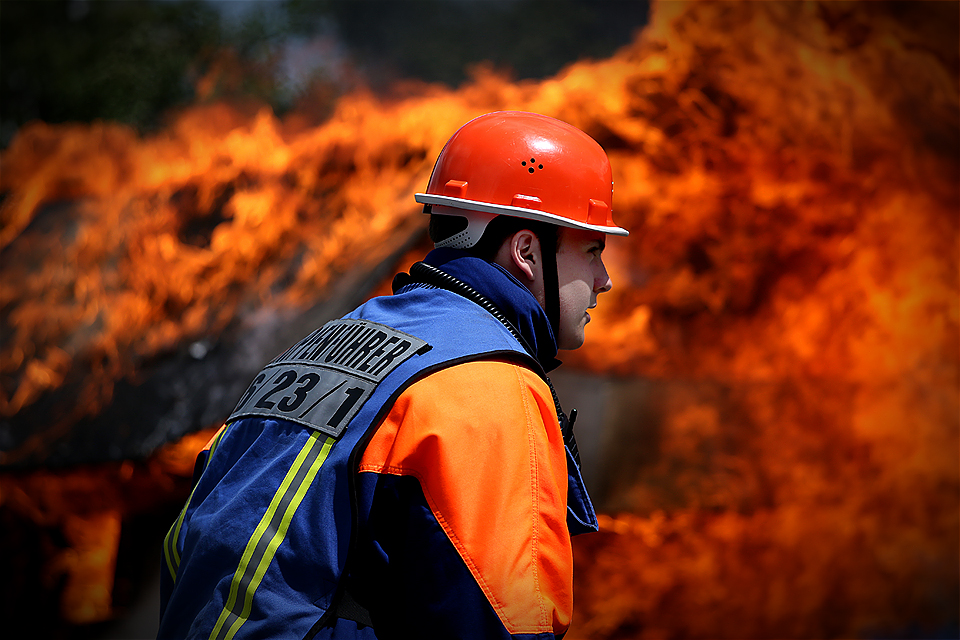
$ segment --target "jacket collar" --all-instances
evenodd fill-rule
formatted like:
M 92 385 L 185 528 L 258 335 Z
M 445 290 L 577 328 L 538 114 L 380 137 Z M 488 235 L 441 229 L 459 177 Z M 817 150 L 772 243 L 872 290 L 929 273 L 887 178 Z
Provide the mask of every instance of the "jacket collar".
M 534 350 L 534 355 L 546 372 L 562 364 L 556 359 L 557 351 L 556 340 L 547 315 L 530 291 L 517 279 L 500 266 L 472 256 L 461 250 L 444 248 L 431 251 L 422 261 L 466 283 L 490 300 L 513 325 Z

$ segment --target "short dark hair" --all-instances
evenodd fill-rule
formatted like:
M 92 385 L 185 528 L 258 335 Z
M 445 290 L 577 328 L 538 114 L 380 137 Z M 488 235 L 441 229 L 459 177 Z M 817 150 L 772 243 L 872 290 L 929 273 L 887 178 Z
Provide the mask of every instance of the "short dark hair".
M 477 244 L 465 250 L 470 254 L 489 262 L 493 260 L 505 240 L 521 230 L 530 230 L 543 242 L 547 238 L 553 237 L 554 251 L 559 250 L 559 235 L 555 226 L 548 223 L 511 216 L 499 215 L 488 224 Z M 439 214 L 430 214 L 429 233 L 432 242 L 436 243 L 452 236 L 466 228 L 467 222 L 465 217 Z

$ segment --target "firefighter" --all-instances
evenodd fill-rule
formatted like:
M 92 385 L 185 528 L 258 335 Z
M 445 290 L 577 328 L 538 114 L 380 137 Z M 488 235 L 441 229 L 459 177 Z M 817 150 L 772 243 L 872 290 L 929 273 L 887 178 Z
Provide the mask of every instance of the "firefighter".
M 557 350 L 580 348 L 597 296 L 613 286 L 601 258 L 607 235 L 628 235 L 612 219 L 612 175 L 606 152 L 585 133 L 559 120 L 526 112 L 495 112 L 469 121 L 450 138 L 437 160 L 426 191 L 414 196 L 428 214 L 435 250 L 393 281 L 394 294 L 372 299 L 344 317 L 327 323 L 275 358 L 256 376 L 227 422 L 198 461 L 194 490 L 165 540 L 160 638 L 555 638 L 567 631 L 572 611 L 572 535 L 598 529 L 595 513 L 581 478 L 571 419 L 564 414 L 547 374 L 558 365 Z

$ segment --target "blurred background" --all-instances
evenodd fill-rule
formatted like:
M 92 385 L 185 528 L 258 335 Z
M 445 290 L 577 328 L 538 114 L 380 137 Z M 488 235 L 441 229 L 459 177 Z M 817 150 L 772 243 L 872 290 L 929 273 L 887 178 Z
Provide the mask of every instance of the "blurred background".
M 601 533 L 575 538 L 575 615 L 569 638 L 956 638 L 960 633 L 960 7 L 957 2 L 652 2 L 551 0 L 32 2 L 1 0 L 0 11 L 0 597 L 5 637 L 146 638 L 156 634 L 160 542 L 189 492 L 193 459 L 263 363 L 320 324 L 389 289 L 389 280 L 428 251 L 424 219 L 411 196 L 423 187 L 443 143 L 460 124 L 487 111 L 518 108 L 556 116 L 588 132 L 607 149 L 614 167 L 615 217 L 632 235 L 609 243 L 606 255 L 615 287 L 602 297 L 582 350 L 569 353 L 554 377 L 565 408 L 576 407 L 586 479 L 601 514 Z

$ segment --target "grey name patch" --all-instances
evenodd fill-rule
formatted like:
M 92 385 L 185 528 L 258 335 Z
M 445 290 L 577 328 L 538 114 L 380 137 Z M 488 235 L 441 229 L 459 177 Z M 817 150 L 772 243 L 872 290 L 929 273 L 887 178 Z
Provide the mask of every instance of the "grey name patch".
M 236 406 L 228 421 L 251 416 L 275 417 L 296 422 L 336 437 L 340 434 L 385 377 L 398 366 L 413 356 L 430 350 L 431 346 L 422 340 L 381 324 L 365 320 L 343 319 L 329 322 L 306 337 L 275 359 L 258 374 Z

